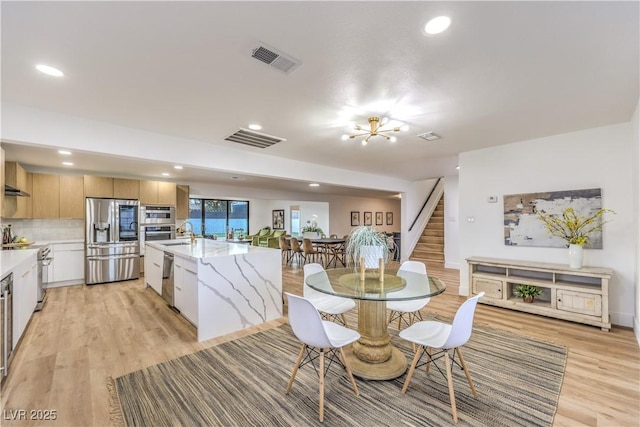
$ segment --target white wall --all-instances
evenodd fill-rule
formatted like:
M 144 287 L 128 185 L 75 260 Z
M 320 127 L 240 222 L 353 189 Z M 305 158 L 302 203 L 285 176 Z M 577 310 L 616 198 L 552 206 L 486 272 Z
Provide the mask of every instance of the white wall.
M 634 278 L 635 288 L 635 313 L 633 325 L 637 340 L 640 344 L 640 217 L 640 127 L 640 99 L 632 118 L 631 122 L 633 138 L 633 145 L 634 151 L 633 158 L 635 159 L 633 171 L 634 177 L 633 179 L 634 189 L 633 193 L 634 197 L 635 227 L 635 233 L 634 233 L 636 245 L 635 267 L 636 267 Z
M 610 284 L 610 310 L 612 323 L 632 327 L 635 304 L 636 244 L 634 231 L 637 226 L 638 212 L 634 209 L 633 184 L 634 144 L 632 123 L 624 123 L 527 141 L 460 154 L 459 178 L 460 210 L 459 214 L 461 267 L 460 272 L 460 294 L 468 294 L 468 269 L 464 259 L 471 256 L 481 256 L 568 264 L 566 248 L 513 247 L 504 245 L 503 214 L 503 195 L 521 193 L 594 188 L 601 188 L 603 207 L 617 212 L 612 221 L 604 226 L 603 234 L 604 246 L 602 250 L 585 250 L 585 265 L 608 267 L 615 271 Z M 487 203 L 487 196 L 498 196 L 498 203 Z
M 445 238 L 444 248 L 445 264 L 445 268 L 460 269 L 460 261 L 459 224 L 458 220 L 459 208 L 459 180 L 457 175 L 446 176 L 444 183 L 444 216 Z

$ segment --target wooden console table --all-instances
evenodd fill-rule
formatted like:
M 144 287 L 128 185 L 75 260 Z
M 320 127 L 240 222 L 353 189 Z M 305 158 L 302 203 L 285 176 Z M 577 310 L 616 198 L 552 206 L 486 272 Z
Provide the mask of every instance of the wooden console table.
M 560 264 L 520 261 L 494 258 L 472 257 L 465 259 L 469 265 L 469 286 L 473 295 L 484 292 L 486 296 L 478 302 L 507 308 L 601 327 L 602 331 L 608 331 L 611 327 L 608 304 L 608 283 L 613 273 L 612 269 L 596 267 L 585 267 L 578 269 L 572 269 L 568 265 Z M 514 294 L 515 287 L 522 284 L 536 286 L 542 290 L 543 294 L 535 298 L 534 303 L 526 303 Z

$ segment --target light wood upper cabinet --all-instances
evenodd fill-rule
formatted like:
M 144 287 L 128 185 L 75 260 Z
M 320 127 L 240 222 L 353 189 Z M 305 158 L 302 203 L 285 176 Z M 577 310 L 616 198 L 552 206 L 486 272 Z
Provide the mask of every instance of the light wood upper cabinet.
M 158 181 L 142 181 L 142 179 L 139 183 L 140 197 L 140 204 L 158 204 Z
M 184 220 L 189 218 L 189 186 L 185 185 L 176 185 L 176 218 Z
M 86 197 L 110 198 L 114 198 L 114 178 L 86 175 L 84 177 L 84 193 Z
M 126 199 L 139 199 L 140 195 L 140 180 L 127 179 L 115 178 L 113 180 L 113 192 L 115 198 Z
M 176 184 L 171 182 L 157 181 L 140 181 L 140 204 L 159 204 L 175 206 L 176 204 Z
M 83 176 L 75 176 L 61 175 L 59 178 L 59 218 L 66 219 L 82 219 L 84 216 L 84 180 Z
M 32 214 L 33 218 L 40 218 L 47 219 L 60 217 L 60 202 L 59 198 L 60 190 L 60 177 L 57 175 L 42 174 L 32 173 L 33 180 L 32 199 Z
M 4 198 L 2 205 L 2 218 L 31 218 L 31 214 L 32 198 L 21 196 L 3 196 Z M 6 184 L 31 194 L 32 190 L 31 179 L 31 174 L 27 173 L 17 162 L 6 162 L 3 176 Z
M 176 200 L 177 196 L 176 191 L 176 184 L 172 182 L 167 182 L 159 181 L 158 184 L 158 204 L 164 204 L 174 206 L 176 205 Z

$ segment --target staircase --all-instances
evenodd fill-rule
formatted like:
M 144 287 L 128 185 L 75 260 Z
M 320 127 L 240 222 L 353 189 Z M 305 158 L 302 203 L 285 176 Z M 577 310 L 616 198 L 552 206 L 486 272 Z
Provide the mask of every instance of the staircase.
M 423 262 L 427 264 L 437 263 L 441 265 L 444 264 L 444 194 L 439 201 L 429 221 L 415 247 L 410 259 Z

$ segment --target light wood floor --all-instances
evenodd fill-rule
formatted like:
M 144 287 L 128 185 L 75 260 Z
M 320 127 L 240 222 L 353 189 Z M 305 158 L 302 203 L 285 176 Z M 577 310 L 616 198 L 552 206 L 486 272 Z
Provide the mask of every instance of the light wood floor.
M 209 347 L 213 345 L 286 322 L 285 318 L 217 339 L 197 344 L 194 328 L 170 309 L 154 291 L 145 287 L 142 280 L 110 284 L 51 289 L 44 310 L 34 315 L 15 354 L 10 373 L 2 387 L 2 426 L 44 425 L 49 426 L 109 426 L 109 404 L 106 379 L 109 375 L 115 377 Z M 614 326 L 610 332 L 603 332 L 598 328 L 526 314 L 480 304 L 477 309 L 475 322 L 567 346 L 570 351 L 554 426 L 640 426 L 640 352 L 632 330 Z M 440 265 L 428 265 L 430 273 L 441 277 L 449 285 L 446 293 L 432 299 L 425 311 L 452 316 L 464 297 L 457 296 L 458 270 L 444 270 Z M 11 414 L 20 409 L 28 410 L 56 410 L 56 421 L 10 421 Z M 283 286 L 286 291 L 302 294 L 302 269 L 295 266 L 283 268 Z

